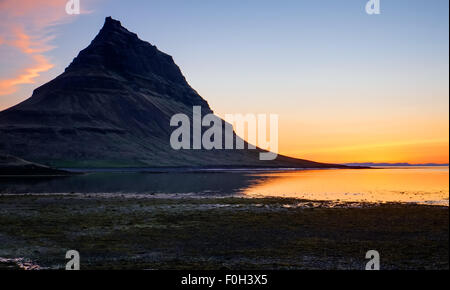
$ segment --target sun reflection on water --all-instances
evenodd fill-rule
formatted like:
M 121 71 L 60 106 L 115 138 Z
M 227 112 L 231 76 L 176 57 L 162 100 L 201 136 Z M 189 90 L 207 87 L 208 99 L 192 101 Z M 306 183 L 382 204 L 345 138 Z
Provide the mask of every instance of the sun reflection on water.
M 344 170 L 340 169 L 320 170 L 304 170 L 289 172 L 256 173 L 259 177 L 264 177 L 261 181 L 245 189 L 244 194 L 251 196 L 269 196 L 302 198 L 312 200 L 356 201 L 371 202 L 411 202 L 440 205 L 449 205 L 449 167 L 423 167 L 405 168 L 395 167 L 393 168 L 382 168 L 358 170 Z

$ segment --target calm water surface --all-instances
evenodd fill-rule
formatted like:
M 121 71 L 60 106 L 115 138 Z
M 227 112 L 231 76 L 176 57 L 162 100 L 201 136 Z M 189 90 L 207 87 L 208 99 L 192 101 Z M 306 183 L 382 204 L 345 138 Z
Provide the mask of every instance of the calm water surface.
M 449 167 L 415 167 L 399 168 L 395 167 L 384 169 L 344 170 L 324 170 L 256 171 L 245 170 L 225 171 L 152 173 L 132 172 L 99 172 L 69 177 L 47 178 L 30 177 L 26 178 L 0 178 L 0 193 L 4 194 L 65 193 L 92 194 L 138 194 L 142 196 L 242 196 L 259 197 L 263 196 L 286 197 L 293 197 L 314 200 L 384 202 L 409 202 L 439 205 L 449 205 Z
M 270 178 L 258 185 L 250 186 L 244 193 L 254 196 L 262 195 L 263 196 L 270 195 L 286 197 L 297 197 L 306 199 L 319 200 L 359 201 L 372 202 L 393 202 L 397 201 L 443 205 L 449 205 L 449 167 L 412 167 L 407 168 L 399 168 L 355 170 L 316 170 L 267 174 Z

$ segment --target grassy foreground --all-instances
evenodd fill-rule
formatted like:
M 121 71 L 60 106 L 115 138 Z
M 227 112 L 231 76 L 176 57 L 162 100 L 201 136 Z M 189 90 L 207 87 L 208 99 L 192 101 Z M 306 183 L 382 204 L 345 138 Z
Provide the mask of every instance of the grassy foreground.
M 366 262 L 365 253 L 373 249 L 380 252 L 382 269 L 449 269 L 449 207 L 390 204 L 375 205 L 351 204 L 347 207 L 338 206 L 332 207 L 330 203 L 301 201 L 296 199 L 266 198 L 251 199 L 247 198 L 169 199 L 62 195 L 58 196 L 0 196 L 0 258 L 25 258 L 45 268 L 64 268 L 66 251 L 72 249 L 80 251 L 82 269 L 352 269 L 363 270 Z M 0 263 L 0 268 L 12 268 L 8 263 Z

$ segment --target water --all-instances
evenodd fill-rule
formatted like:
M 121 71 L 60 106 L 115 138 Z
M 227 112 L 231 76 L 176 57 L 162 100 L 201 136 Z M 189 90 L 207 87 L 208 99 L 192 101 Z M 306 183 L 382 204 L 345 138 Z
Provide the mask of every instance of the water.
M 312 200 L 372 202 L 406 202 L 437 205 L 449 205 L 449 167 L 395 167 L 388 168 L 353 170 L 332 169 L 324 170 L 292 170 L 288 171 L 266 170 L 212 170 L 204 172 L 172 172 L 162 173 L 122 172 L 92 172 L 87 174 L 67 177 L 48 178 L 34 177 L 0 178 L 0 194 L 50 194 L 63 193 L 116 195 L 170 197 L 205 196 L 292 197 Z
M 245 193 L 252 196 L 269 196 L 292 197 L 315 200 L 379 202 L 408 202 L 424 204 L 449 205 L 449 167 L 393 167 L 388 169 L 383 168 L 362 170 L 316 170 L 266 174 L 271 178 L 259 185 L 249 187 Z

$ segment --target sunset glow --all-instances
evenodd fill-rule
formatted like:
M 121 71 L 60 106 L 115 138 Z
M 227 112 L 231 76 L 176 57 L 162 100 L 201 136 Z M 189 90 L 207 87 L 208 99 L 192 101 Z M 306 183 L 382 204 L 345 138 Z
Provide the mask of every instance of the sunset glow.
M 147 283 L 176 288 L 238 288 L 285 289 L 289 285 L 302 285 L 305 277 L 321 287 L 324 281 L 360 286 L 343 276 L 341 280 L 328 274 L 400 271 L 413 273 L 414 279 L 399 277 L 398 282 L 417 281 L 417 272 L 449 270 L 449 133 L 450 127 L 449 0 L 0 0 L 0 272 L 99 271 L 137 271 Z M 444 279 L 422 279 L 432 289 L 432 282 Z M 23 283 L 12 277 L 13 286 Z
M 177 1 L 178 11 L 164 1 L 81 1 L 82 15 L 67 15 L 64 11 L 66 0 L 37 0 L 22 1 L 6 0 L 0 2 L 0 110 L 6 109 L 30 97 L 33 90 L 60 74 L 81 49 L 87 46 L 101 25 L 105 16 L 113 15 L 145 39 L 172 55 L 189 82 L 221 117 L 228 113 L 273 113 L 279 115 L 279 154 L 323 162 L 345 163 L 351 162 L 449 163 L 448 20 L 448 1 L 440 0 L 431 5 L 426 1 L 395 1 L 384 3 L 385 13 L 374 17 L 364 14 L 364 1 L 349 1 L 339 6 L 333 1 L 323 1 L 320 5 L 309 1 L 288 1 L 283 5 L 276 6 L 268 1 L 243 4 L 239 1 L 224 1 L 228 4 L 207 5 Z M 420 15 L 403 10 L 403 5 L 408 5 L 411 11 L 423 11 Z M 238 26 L 237 34 L 227 33 Z M 332 15 L 323 11 L 335 11 Z

